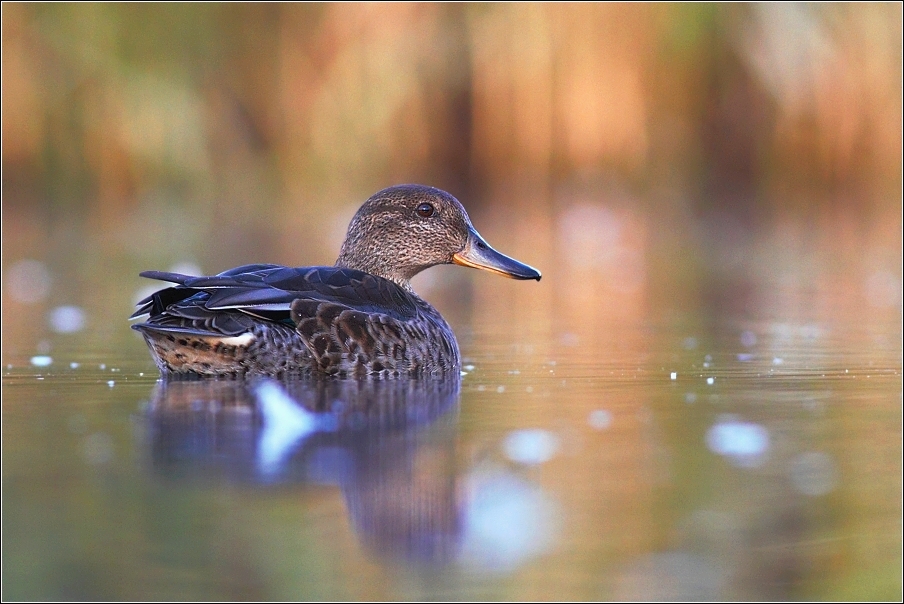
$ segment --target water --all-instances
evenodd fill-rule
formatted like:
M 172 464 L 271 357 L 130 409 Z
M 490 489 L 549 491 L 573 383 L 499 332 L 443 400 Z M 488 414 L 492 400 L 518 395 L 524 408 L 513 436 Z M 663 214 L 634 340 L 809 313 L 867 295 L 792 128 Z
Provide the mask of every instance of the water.
M 899 275 L 867 268 L 817 269 L 797 256 L 769 278 L 752 271 L 722 271 L 676 289 L 684 274 L 613 282 L 611 273 L 550 254 L 540 285 L 442 269 L 418 286 L 451 320 L 466 359 L 460 382 L 161 382 L 140 339 L 127 329 L 128 302 L 139 285 L 129 267 L 118 277 L 130 287 L 102 302 L 47 304 L 48 326 L 26 329 L 6 315 L 3 381 L 3 594 L 6 599 L 275 600 L 642 599 L 896 599 L 901 593 L 902 386 Z M 512 243 L 498 247 L 533 261 Z M 35 309 L 30 298 L 16 309 Z

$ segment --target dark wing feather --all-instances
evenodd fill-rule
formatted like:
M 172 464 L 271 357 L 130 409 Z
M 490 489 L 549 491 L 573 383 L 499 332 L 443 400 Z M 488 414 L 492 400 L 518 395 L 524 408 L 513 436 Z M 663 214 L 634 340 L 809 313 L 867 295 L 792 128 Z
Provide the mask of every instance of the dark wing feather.
M 182 274 L 162 271 L 142 271 L 139 275 L 146 278 L 170 282 L 179 284 L 183 284 L 188 280 L 193 279 L 194 277 Z
M 270 307 L 274 310 L 284 307 L 286 311 L 290 302 L 298 295 L 284 290 L 261 287 L 239 286 L 232 287 L 224 287 L 210 291 L 210 295 L 206 303 L 207 308 L 212 309 Z
M 316 269 L 313 274 L 305 275 L 305 280 L 310 282 L 311 290 L 305 292 L 304 299 L 338 303 L 363 312 L 385 314 L 404 321 L 414 318 L 418 313 L 418 307 L 413 296 L 394 282 L 352 269 L 330 267 Z M 295 281 L 285 282 L 285 288 L 290 290 Z
M 256 306 L 270 310 L 285 309 L 288 313 L 289 306 L 295 299 L 302 299 L 336 303 L 367 312 L 388 314 L 402 320 L 413 318 L 417 313 L 417 307 L 411 295 L 391 281 L 352 269 L 333 267 L 311 267 L 295 268 L 272 266 L 268 269 L 229 275 L 224 273 L 213 277 L 196 277 L 185 281 L 184 286 L 209 292 L 208 309 L 236 308 L 253 310 Z
M 194 290 L 177 287 L 160 289 L 142 300 L 137 304 L 138 308 L 130 317 L 130 319 L 146 314 L 153 316 L 161 313 L 168 307 L 175 305 L 192 296 L 196 293 Z
M 285 323 L 291 321 L 296 325 L 311 313 L 310 317 L 318 317 L 318 325 L 330 329 L 343 311 L 363 313 L 374 318 L 379 315 L 394 321 L 405 321 L 417 316 L 418 307 L 413 296 L 393 282 L 357 270 L 334 267 L 314 267 L 294 268 L 265 264 L 255 264 L 234 268 L 214 276 L 193 276 L 157 271 L 145 271 L 142 276 L 177 283 L 175 287 L 162 289 L 141 301 L 133 317 L 150 314 L 149 322 L 136 327 L 152 324 L 161 328 L 165 326 L 235 336 L 248 328 L 248 320 L 264 320 Z

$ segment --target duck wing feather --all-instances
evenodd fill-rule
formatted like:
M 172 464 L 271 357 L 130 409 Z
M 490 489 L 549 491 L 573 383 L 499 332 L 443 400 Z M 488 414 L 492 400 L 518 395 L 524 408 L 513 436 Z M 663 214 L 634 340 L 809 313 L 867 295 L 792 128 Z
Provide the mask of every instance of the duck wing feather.
M 358 270 L 336 267 L 310 267 L 294 268 L 268 264 L 254 264 L 235 268 L 213 276 L 193 276 L 161 271 L 147 271 L 140 274 L 145 277 L 176 283 L 174 287 L 161 289 L 140 301 L 133 318 L 146 314 L 150 315 L 148 322 L 134 326 L 140 329 L 156 329 L 203 335 L 238 335 L 246 332 L 260 320 L 292 325 L 311 348 L 313 336 L 329 334 L 336 344 L 354 334 L 364 337 L 364 324 L 390 325 L 390 335 L 400 330 L 399 324 L 418 316 L 418 306 L 414 296 L 393 282 Z

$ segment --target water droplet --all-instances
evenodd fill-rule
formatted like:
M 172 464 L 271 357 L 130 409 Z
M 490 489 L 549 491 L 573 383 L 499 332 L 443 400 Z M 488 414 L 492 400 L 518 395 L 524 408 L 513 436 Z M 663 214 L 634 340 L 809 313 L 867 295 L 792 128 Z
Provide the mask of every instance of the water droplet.
M 86 320 L 85 312 L 80 307 L 67 305 L 54 308 L 49 315 L 49 322 L 52 330 L 58 333 L 75 333 L 85 328 Z
M 503 443 L 503 449 L 507 457 L 513 461 L 528 465 L 536 465 L 546 462 L 554 456 L 559 447 L 558 439 L 548 431 L 540 429 L 527 429 L 510 432 L 506 437 Z
M 610 426 L 612 419 L 611 412 L 604 410 L 593 410 L 588 417 L 588 422 L 590 426 L 598 430 L 602 430 L 607 428 Z
M 50 366 L 53 361 L 52 357 L 45 355 L 37 355 L 32 357 L 31 357 L 30 361 L 33 366 L 42 367 Z
M 13 264 L 8 270 L 6 276 L 6 288 L 11 298 L 21 303 L 30 304 L 43 300 L 49 292 L 52 280 L 46 267 L 41 261 L 26 259 Z
M 750 422 L 740 421 L 731 417 L 727 417 L 711 427 L 706 436 L 707 446 L 714 452 L 730 459 L 736 465 L 744 467 L 753 467 L 761 465 L 769 446 L 769 432 L 764 426 Z

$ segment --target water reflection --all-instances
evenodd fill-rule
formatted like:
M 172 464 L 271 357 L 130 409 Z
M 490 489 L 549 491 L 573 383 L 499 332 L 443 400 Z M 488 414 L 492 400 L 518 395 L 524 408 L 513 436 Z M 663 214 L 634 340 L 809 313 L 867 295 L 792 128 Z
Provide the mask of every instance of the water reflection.
M 456 466 L 457 420 L 460 380 L 397 380 L 377 381 L 329 380 L 236 382 L 232 381 L 162 381 L 157 384 L 146 416 L 153 473 L 171 480 L 203 480 L 217 477 L 263 485 L 295 483 L 335 484 L 342 490 L 350 520 L 363 544 L 374 553 L 415 562 L 440 563 L 454 559 L 460 549 L 463 522 L 460 478 Z

